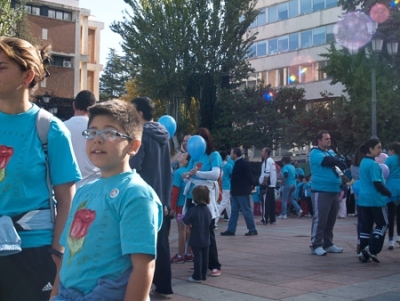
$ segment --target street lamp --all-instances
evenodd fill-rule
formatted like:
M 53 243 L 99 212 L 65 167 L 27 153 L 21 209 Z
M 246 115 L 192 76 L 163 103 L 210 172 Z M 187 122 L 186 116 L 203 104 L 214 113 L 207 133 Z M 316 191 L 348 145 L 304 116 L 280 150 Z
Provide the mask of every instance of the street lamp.
M 51 98 L 51 96 L 47 91 L 42 97 L 43 100 L 45 104 L 48 104 Z
M 376 106 L 377 102 L 376 93 L 376 66 L 377 56 L 381 51 L 383 46 L 384 36 L 382 33 L 377 30 L 376 31 L 371 42 L 372 53 L 366 53 L 367 57 L 370 56 L 371 60 L 371 120 L 371 131 L 372 135 L 371 138 L 378 138 L 377 133 Z M 386 47 L 389 55 L 393 55 L 397 54 L 398 48 L 398 43 L 393 35 L 392 35 L 387 38 Z

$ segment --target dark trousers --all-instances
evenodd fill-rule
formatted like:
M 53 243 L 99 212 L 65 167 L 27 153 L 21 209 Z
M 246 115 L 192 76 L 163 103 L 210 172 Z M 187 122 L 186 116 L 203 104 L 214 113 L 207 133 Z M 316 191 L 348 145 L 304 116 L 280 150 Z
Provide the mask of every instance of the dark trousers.
M 387 204 L 388 214 L 388 232 L 389 240 L 393 240 L 394 234 L 394 222 L 396 218 L 397 235 L 400 236 L 400 206 L 398 205 L 396 206 L 394 202 L 391 202 Z
M 192 249 L 194 257 L 194 271 L 192 275 L 192 278 L 196 280 L 206 280 L 208 265 L 209 247 L 193 247 L 192 245 Z
M 169 245 L 168 234 L 170 226 L 171 219 L 164 215 L 162 226 L 158 233 L 157 244 L 157 256 L 156 260 L 154 277 L 153 282 L 156 288 L 156 292 L 166 294 L 173 294 L 172 287 L 172 278 L 170 256 L 170 250 Z
M 362 221 L 360 237 L 360 247 L 362 251 L 368 245 L 370 253 L 377 255 L 382 249 L 384 242 L 385 232 L 386 234 L 388 220 L 387 215 L 387 207 L 368 207 L 358 206 L 361 212 Z M 375 229 L 373 227 L 375 223 Z
M 215 219 L 212 219 L 210 225 L 209 229 L 210 233 L 210 243 L 209 250 L 208 267 L 210 270 L 217 269 L 221 270 L 221 265 L 219 262 L 218 256 L 218 252 L 216 242 L 214 229 L 215 225 Z
M 262 208 L 262 221 L 266 223 L 270 222 L 271 223 L 272 223 L 276 222 L 275 201 L 275 188 L 273 187 L 268 187 L 266 191 L 266 194 L 262 196 L 261 200 Z
M 23 249 L 22 252 L 12 255 L 0 257 L 0 301 L 17 301 L 21 300 L 38 301 L 46 301 L 50 299 L 51 287 L 54 281 L 56 273 L 56 266 L 48 250 L 50 246 L 43 247 Z

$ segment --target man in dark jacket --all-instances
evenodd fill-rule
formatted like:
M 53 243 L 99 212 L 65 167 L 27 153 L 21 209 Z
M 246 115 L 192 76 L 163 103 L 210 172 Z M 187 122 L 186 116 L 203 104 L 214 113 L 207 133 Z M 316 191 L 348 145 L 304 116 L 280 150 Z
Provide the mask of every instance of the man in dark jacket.
M 141 146 L 137 154 L 130 159 L 130 166 L 135 169 L 140 175 L 155 191 L 163 204 L 164 210 L 164 217 L 162 227 L 158 233 L 157 244 L 157 255 L 155 272 L 153 282 L 155 286 L 154 294 L 168 299 L 172 297 L 172 280 L 168 234 L 170 223 L 170 219 L 166 217 L 170 203 L 171 188 L 172 186 L 170 157 L 169 134 L 165 127 L 157 122 L 153 122 L 154 111 L 154 107 L 150 98 L 146 97 L 136 97 L 131 102 L 136 108 L 143 121 L 143 132 Z
M 232 208 L 230 220 L 229 219 L 228 229 L 220 234 L 224 236 L 231 236 L 235 235 L 239 213 L 240 209 L 245 220 L 249 232 L 244 235 L 249 236 L 258 235 L 255 224 L 250 203 L 250 194 L 254 185 L 254 180 L 252 174 L 250 165 L 243 158 L 240 148 L 232 148 L 231 157 L 235 162 L 232 172 L 231 179 L 231 206 Z

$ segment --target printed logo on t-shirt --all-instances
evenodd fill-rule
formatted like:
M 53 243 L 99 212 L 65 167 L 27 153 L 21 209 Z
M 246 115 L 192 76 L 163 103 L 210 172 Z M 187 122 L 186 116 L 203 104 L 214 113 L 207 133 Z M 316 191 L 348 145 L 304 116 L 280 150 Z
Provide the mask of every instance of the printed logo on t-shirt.
M 0 182 L 1 182 L 5 179 L 6 173 L 6 168 L 10 159 L 12 156 L 14 152 L 14 150 L 12 147 L 8 147 L 3 145 L 0 145 Z
M 111 198 L 114 198 L 118 196 L 119 194 L 119 190 L 116 188 L 115 188 L 111 190 L 109 195 L 110 195 Z

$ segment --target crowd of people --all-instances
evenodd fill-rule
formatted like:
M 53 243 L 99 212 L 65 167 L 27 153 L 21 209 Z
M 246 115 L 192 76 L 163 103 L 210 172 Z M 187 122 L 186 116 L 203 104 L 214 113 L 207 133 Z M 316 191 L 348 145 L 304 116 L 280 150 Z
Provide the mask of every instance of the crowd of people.
M 195 160 L 186 149 L 191 135 L 185 135 L 179 149 L 171 157 L 170 136 L 166 128 L 154 120 L 154 105 L 149 97 L 136 97 L 129 103 L 117 100 L 97 103 L 91 91 L 80 91 L 73 104 L 74 116 L 64 123 L 55 117 L 44 114 L 43 110 L 30 101 L 30 95 L 49 74 L 44 63 L 49 57 L 49 48 L 38 49 L 19 38 L 0 37 L 0 188 L 1 192 L 0 220 L 0 301 L 27 300 L 37 301 L 96 300 L 149 300 L 150 293 L 168 299 L 172 297 L 172 265 L 193 261 L 193 272 L 188 281 L 198 283 L 222 273 L 215 233 L 220 217 L 228 222 L 226 230 L 220 232 L 220 236 L 235 236 L 240 212 L 248 230 L 244 236 L 258 236 L 257 226 L 276 225 L 277 218 L 286 220 L 292 211 L 297 217 L 311 216 L 311 253 L 320 256 L 330 253 L 341 253 L 344 249 L 333 244 L 333 231 L 337 218 L 347 218 L 346 203 L 354 194 L 357 206 L 357 252 L 360 262 L 378 261 L 388 231 L 389 250 L 394 249 L 394 242 L 400 243 L 400 142 L 394 142 L 388 146 L 389 156 L 385 162 L 388 172 L 385 179 L 382 166 L 374 160 L 382 154 L 382 143 L 373 137 L 359 147 L 350 166 L 331 150 L 331 135 L 325 131 L 319 132 L 309 155 L 310 175 L 306 174 L 296 161 L 284 156 L 279 165 L 272 157 L 272 148 L 264 147 L 261 152 L 262 162 L 258 179 L 253 174 L 250 166 L 239 147 L 217 149 L 208 128 L 200 128 L 192 134 L 201 136 L 206 144 L 205 152 Z M 178 243 L 176 255 L 170 256 L 169 238 L 172 218 L 177 221 Z M 261 209 L 261 221 L 255 222 L 250 195 L 257 190 Z M 358 193 L 352 186 L 357 180 L 359 185 Z M 397 236 L 393 235 L 396 220 Z

